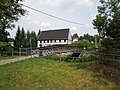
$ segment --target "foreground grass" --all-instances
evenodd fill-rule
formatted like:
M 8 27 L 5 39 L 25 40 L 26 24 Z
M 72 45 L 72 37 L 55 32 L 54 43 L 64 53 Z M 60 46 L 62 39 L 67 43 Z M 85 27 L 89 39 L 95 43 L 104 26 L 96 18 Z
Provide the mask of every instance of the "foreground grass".
M 0 56 L 0 62 L 1 60 L 12 59 L 17 57 L 19 56 Z
M 103 73 L 104 70 L 109 70 L 109 67 L 103 67 L 99 66 L 96 62 L 91 62 L 77 63 L 57 61 L 47 59 L 43 59 L 35 58 L 34 59 L 30 59 L 25 61 L 22 61 L 6 65 L 0 66 L 0 90 L 116 90 L 120 88 L 119 84 L 120 84 L 118 80 L 116 81 L 109 77 L 110 76 L 106 77 L 106 74 Z

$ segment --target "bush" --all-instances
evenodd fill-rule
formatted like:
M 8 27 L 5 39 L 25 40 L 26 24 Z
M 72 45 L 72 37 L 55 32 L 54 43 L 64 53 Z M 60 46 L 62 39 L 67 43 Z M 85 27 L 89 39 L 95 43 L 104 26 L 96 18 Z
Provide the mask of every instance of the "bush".
M 66 56 L 58 55 L 54 55 L 43 57 L 51 60 L 63 61 L 68 62 L 85 62 L 94 61 L 98 60 L 98 57 L 96 55 L 84 52 L 84 53 L 81 54 L 80 57 L 71 57 L 71 55 Z
M 5 42 L 0 42 L 0 51 L 11 51 L 12 49 L 12 47 L 9 43 Z
M 108 48 L 112 48 L 113 46 L 113 39 L 109 37 L 105 38 L 104 38 L 101 43 L 103 47 Z
M 96 48 L 94 43 L 92 43 L 85 39 L 81 40 L 82 41 L 75 43 L 73 43 L 70 45 L 67 46 L 76 46 L 82 48 L 88 48 L 95 49 Z

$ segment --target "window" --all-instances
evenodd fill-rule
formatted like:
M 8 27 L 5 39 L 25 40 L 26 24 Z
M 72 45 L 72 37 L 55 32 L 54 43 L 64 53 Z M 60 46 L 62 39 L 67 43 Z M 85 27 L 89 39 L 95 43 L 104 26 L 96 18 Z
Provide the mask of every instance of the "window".
M 47 43 L 49 43 L 49 40 L 47 40 Z
M 63 41 L 66 42 L 66 40 Z
M 51 41 L 54 42 L 54 40 Z
M 61 42 L 64 42 L 64 40 L 61 40 Z
M 42 41 L 39 42 L 42 43 Z
M 56 40 L 56 42 L 59 42 L 59 40 Z
M 55 42 L 57 41 L 55 40 L 54 40 Z
M 45 39 L 44 42 L 45 44 Z
M 44 42 L 47 43 L 47 40 Z

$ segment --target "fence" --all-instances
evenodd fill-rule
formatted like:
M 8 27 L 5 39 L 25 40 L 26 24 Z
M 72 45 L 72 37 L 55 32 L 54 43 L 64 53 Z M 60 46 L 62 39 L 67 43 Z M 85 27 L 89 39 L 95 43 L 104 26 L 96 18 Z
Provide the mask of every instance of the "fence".
M 21 52 L 23 51 L 19 52 L 21 51 L 9 51 L 5 52 L 0 52 L 0 56 L 26 56 L 27 55 L 26 52 Z
M 17 51 L 13 50 L 9 51 L 2 51 L 0 52 L 0 56 L 30 56 L 28 55 L 38 54 L 38 48 L 31 48 L 33 49 L 29 48 L 21 48 Z
M 100 51 L 95 54 L 99 56 L 99 60 L 104 64 L 105 64 L 116 67 L 120 67 L 120 49 L 111 49 L 107 50 L 109 49 L 106 49 L 102 50 L 98 50 Z
M 39 48 L 39 54 L 40 58 L 42 56 L 48 56 L 52 55 L 59 54 L 67 52 L 73 52 L 71 53 L 76 52 L 80 52 L 81 53 L 83 49 L 78 47 L 68 46 L 54 46 L 50 47 L 45 47 Z
M 39 57 L 43 57 L 49 59 L 62 61 L 66 61 L 81 62 L 86 62 L 93 61 L 97 60 L 97 58 L 94 53 L 89 52 L 91 51 L 85 52 L 83 51 L 87 51 L 83 49 L 78 47 L 72 46 L 55 46 L 57 47 L 53 46 L 51 47 L 45 47 L 39 48 Z

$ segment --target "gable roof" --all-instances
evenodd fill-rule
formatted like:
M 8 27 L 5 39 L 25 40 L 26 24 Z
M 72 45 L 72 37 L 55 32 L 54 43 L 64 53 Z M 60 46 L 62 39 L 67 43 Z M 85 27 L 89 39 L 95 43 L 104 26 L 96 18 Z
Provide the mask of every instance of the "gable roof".
M 79 37 L 77 33 L 75 33 L 72 38 L 75 39 L 79 39 Z
M 68 39 L 69 31 L 69 29 L 59 29 L 55 30 L 52 30 L 42 31 L 38 39 L 39 40 L 57 40 L 64 39 L 62 40 L 67 39 Z

